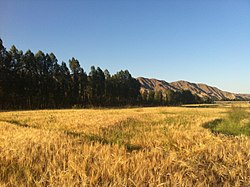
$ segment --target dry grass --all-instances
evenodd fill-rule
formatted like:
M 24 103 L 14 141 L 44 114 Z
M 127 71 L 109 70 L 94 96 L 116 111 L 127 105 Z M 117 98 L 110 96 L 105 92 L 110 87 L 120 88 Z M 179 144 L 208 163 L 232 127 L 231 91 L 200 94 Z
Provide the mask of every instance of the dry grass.
M 53 110 L 10 112 L 0 112 L 0 186 L 7 186 L 250 186 L 250 138 L 246 136 L 228 136 L 220 134 L 214 135 L 210 130 L 203 128 L 203 124 L 224 117 L 228 108 L 193 108 L 164 107 L 160 108 L 151 108 L 96 110 Z

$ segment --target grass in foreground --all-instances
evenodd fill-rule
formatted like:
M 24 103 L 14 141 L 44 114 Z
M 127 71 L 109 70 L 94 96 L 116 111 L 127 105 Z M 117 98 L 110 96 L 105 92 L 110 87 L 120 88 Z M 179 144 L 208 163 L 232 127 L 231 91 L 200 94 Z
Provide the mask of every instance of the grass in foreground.
M 228 135 L 232 135 L 236 136 L 239 135 L 243 135 L 250 136 L 250 115 L 246 108 L 234 107 L 232 108 L 231 108 L 227 115 L 224 119 L 217 119 L 204 125 L 204 127 L 209 128 L 214 132 L 217 133 L 222 133 Z
M 104 110 L 52 110 L 12 112 L 4 112 L 0 114 L 0 186 L 209 186 L 250 186 L 250 138 L 246 136 L 233 137 L 221 134 L 215 135 L 207 129 L 203 128 L 203 124 L 216 119 L 222 119 L 226 116 L 227 108 L 193 108 L 163 107 L 161 108 L 151 108 Z

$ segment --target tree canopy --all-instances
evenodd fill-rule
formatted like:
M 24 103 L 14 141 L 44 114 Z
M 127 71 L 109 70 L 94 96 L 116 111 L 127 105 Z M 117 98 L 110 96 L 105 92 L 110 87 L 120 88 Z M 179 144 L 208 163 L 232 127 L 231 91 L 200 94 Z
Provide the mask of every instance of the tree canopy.
M 85 106 L 113 106 L 136 105 L 160 105 L 192 103 L 197 102 L 197 98 L 188 91 L 166 93 L 150 91 L 140 92 L 140 83 L 130 74 L 128 70 L 122 70 L 112 75 L 107 70 L 103 70 L 99 67 L 92 66 L 88 75 L 84 70 L 77 59 L 73 57 L 68 61 L 69 69 L 65 62 L 59 64 L 56 57 L 53 53 L 47 54 L 39 50 L 35 55 L 30 49 L 24 53 L 13 45 L 8 52 L 0 38 L 0 109 L 31 109 L 54 108 L 87 107 Z

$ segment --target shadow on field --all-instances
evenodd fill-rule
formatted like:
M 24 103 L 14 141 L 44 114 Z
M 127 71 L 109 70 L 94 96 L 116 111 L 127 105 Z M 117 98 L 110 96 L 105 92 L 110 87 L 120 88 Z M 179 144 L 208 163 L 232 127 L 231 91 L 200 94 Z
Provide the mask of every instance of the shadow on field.
M 143 146 L 139 145 L 136 145 L 131 143 L 132 138 L 133 138 L 139 133 L 141 124 L 137 121 L 131 118 L 127 119 L 109 127 L 102 128 L 100 129 L 98 134 L 93 134 L 78 133 L 70 131 L 64 131 L 65 134 L 72 137 L 77 138 L 81 138 L 86 141 L 88 142 L 95 143 L 100 143 L 104 145 L 113 145 L 124 146 L 126 150 L 130 152 L 135 151 L 141 150 Z
M 85 139 L 88 141 L 92 142 L 96 142 L 100 143 L 104 145 L 115 145 L 124 146 L 126 150 L 130 152 L 134 151 L 138 151 L 142 149 L 142 146 L 138 145 L 135 145 L 130 143 L 125 139 L 115 139 L 108 137 L 102 137 L 101 135 L 93 134 L 88 134 L 90 135 L 85 135 Z
M 202 125 L 204 128 L 209 129 L 213 132 L 211 133 L 218 134 L 218 132 L 213 129 L 217 129 L 215 128 L 224 120 L 220 119 L 215 119 L 215 120 L 205 123 Z
M 180 107 L 189 108 L 218 108 L 219 106 L 220 105 L 213 104 L 209 104 L 195 105 L 196 104 L 192 105 L 193 104 L 189 105 L 183 105 Z
M 6 122 L 11 124 L 14 125 L 22 127 L 30 128 L 30 126 L 24 123 L 19 122 L 21 121 L 13 120 L 0 120 L 2 122 Z
M 74 138 L 79 138 L 87 142 L 96 143 L 100 143 L 104 145 L 113 145 L 124 146 L 126 150 L 130 152 L 135 151 L 141 150 L 142 146 L 140 145 L 132 144 L 131 141 L 135 136 L 141 132 L 141 130 L 142 124 L 134 119 L 130 118 L 127 119 L 108 127 L 102 128 L 99 130 L 98 134 L 90 134 L 80 133 L 68 130 L 64 130 L 63 133 L 68 136 Z M 29 126 L 28 124 L 15 120 L 0 120 L 2 122 L 6 122 L 12 125 L 13 125 L 26 128 L 35 128 L 37 127 Z

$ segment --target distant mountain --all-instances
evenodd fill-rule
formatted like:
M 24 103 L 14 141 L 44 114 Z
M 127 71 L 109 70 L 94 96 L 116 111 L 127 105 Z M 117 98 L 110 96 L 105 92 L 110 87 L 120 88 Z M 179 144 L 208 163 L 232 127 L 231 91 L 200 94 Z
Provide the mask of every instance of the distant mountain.
M 163 80 L 152 79 L 140 77 L 137 78 L 141 85 L 141 91 L 146 90 L 157 91 L 161 91 L 163 92 L 168 90 L 177 91 L 185 90 L 189 90 L 194 94 L 198 95 L 202 98 L 206 97 L 218 100 L 230 99 L 231 100 L 235 99 L 242 100 L 250 100 L 250 94 L 237 94 L 224 91 L 221 90 L 215 87 L 209 86 L 208 85 L 199 83 L 199 84 L 195 83 L 191 83 L 187 81 L 182 80 L 174 82 L 169 83 Z

